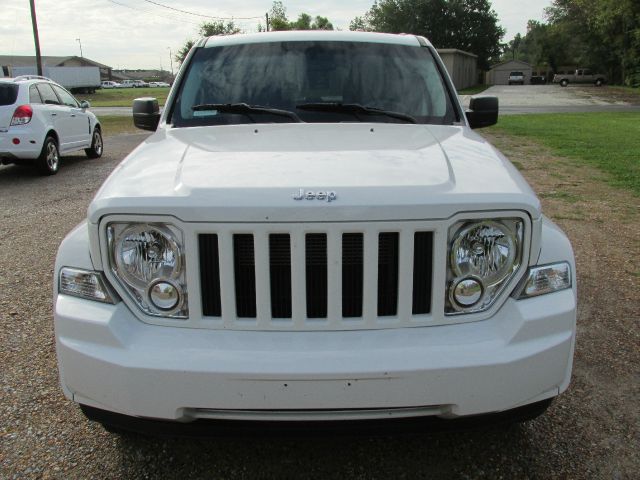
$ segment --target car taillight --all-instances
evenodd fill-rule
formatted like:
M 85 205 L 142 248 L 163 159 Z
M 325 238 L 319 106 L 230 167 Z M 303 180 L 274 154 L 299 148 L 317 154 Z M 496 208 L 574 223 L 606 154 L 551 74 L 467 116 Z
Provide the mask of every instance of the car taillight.
M 10 126 L 27 124 L 31 121 L 33 114 L 33 108 L 29 105 L 20 105 L 15 111 L 11 120 Z

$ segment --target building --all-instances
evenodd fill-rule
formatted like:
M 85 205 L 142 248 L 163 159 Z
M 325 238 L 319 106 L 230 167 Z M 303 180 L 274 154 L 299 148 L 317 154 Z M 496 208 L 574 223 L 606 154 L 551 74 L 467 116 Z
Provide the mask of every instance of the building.
M 485 76 L 485 83 L 489 85 L 508 85 L 508 81 L 510 73 L 516 71 L 524 73 L 524 83 L 529 85 L 532 74 L 532 66 L 528 63 L 518 60 L 510 60 L 492 66 Z
M 477 56 L 471 53 L 456 49 L 438 49 L 438 52 L 442 59 L 444 64 L 450 75 L 457 90 L 467 88 L 478 84 Z
M 71 56 L 41 56 L 43 67 L 83 67 L 87 66 L 99 68 L 101 80 L 112 80 L 112 67 L 100 63 L 89 59 L 85 57 Z M 6 55 L 0 55 L 0 76 L 13 76 L 12 69 L 16 67 L 36 67 L 36 56 L 30 56 Z

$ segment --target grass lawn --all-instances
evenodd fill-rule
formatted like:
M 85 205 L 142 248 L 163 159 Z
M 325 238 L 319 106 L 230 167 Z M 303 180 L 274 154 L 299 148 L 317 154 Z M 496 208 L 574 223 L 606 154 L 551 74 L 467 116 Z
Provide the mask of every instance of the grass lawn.
M 108 136 L 123 133 L 141 133 L 143 131 L 136 128 L 133 123 L 133 118 L 130 116 L 106 116 L 100 115 L 98 118 L 102 126 L 103 135 Z
M 640 195 L 640 113 L 634 112 L 619 113 L 542 114 L 534 115 L 501 116 L 498 125 L 492 128 L 517 136 L 529 137 L 552 149 L 554 153 L 574 160 L 578 169 L 582 162 L 593 165 L 609 174 L 611 184 L 631 189 L 636 195 Z
M 103 89 L 97 90 L 95 94 L 79 94 L 75 96 L 79 100 L 86 100 L 90 102 L 93 107 L 130 107 L 135 98 L 144 97 L 153 97 L 157 98 L 160 105 L 164 105 L 170 89 L 165 87 L 149 87 L 147 88 L 133 88 L 111 89 Z
M 482 85 L 475 85 L 475 86 L 464 89 L 457 91 L 458 95 L 474 95 L 480 93 L 484 91 L 490 87 L 490 85 L 486 85 L 480 84 Z

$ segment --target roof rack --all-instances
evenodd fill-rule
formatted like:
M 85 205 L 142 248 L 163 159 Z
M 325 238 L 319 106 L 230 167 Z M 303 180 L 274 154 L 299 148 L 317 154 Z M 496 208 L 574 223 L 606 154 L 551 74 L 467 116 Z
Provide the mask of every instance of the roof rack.
M 21 75 L 14 78 L 14 81 L 18 81 L 37 80 L 45 80 L 50 82 L 54 82 L 50 78 L 42 76 L 36 75 Z

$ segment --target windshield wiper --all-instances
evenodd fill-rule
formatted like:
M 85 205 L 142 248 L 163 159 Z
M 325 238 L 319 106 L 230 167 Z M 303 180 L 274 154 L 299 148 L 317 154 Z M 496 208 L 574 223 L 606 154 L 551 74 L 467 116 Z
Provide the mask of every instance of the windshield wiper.
M 410 115 L 398 112 L 390 111 L 374 107 L 365 106 L 355 103 L 347 103 L 347 104 L 331 102 L 322 102 L 318 103 L 308 103 L 296 105 L 296 108 L 303 110 L 313 111 L 336 112 L 341 112 L 352 113 L 357 116 L 358 114 L 373 115 L 381 115 L 402 120 L 411 123 L 417 123 L 416 119 Z
M 213 111 L 213 110 L 224 113 L 233 113 L 244 114 L 250 118 L 255 124 L 255 120 L 252 118 L 252 114 L 268 114 L 287 117 L 298 123 L 302 123 L 302 121 L 297 114 L 291 111 L 255 105 L 250 105 L 246 103 L 239 103 L 217 104 L 200 104 L 192 107 L 192 111 Z

